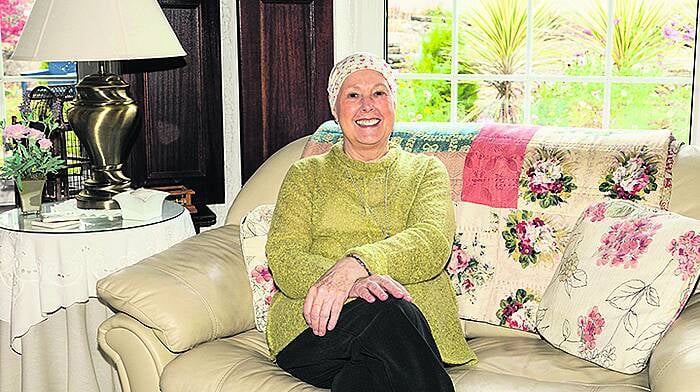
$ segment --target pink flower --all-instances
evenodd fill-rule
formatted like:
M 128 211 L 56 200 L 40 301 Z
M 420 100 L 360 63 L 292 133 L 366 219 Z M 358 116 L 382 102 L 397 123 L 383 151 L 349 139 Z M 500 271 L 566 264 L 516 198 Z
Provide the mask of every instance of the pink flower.
M 510 315 L 510 316 L 506 321 L 506 325 L 511 328 L 526 331 L 530 331 L 530 328 L 528 326 L 527 309 L 523 307 L 517 311 Z
M 13 124 L 15 125 L 10 125 L 4 128 L 3 132 L 3 136 L 8 139 L 12 139 L 17 140 L 24 139 L 31 129 L 23 125 L 19 124 Z
M 697 271 L 697 264 L 693 261 L 688 260 L 684 261 L 679 261 L 679 264 L 675 272 L 675 275 L 680 275 L 683 281 L 687 280 L 695 275 Z
M 624 263 L 624 268 L 636 268 L 638 259 L 647 249 L 652 240 L 652 236 L 661 228 L 662 224 L 655 224 L 648 218 L 635 218 L 616 223 L 611 228 L 601 239 L 601 244 L 598 249 L 600 256 L 597 261 L 597 265 L 606 265 L 609 261 L 611 266 L 616 266 Z
M 578 335 L 583 342 L 586 350 L 593 350 L 596 346 L 596 336 L 602 334 L 602 327 L 605 326 L 605 321 L 598 311 L 597 306 L 594 306 L 587 316 L 579 316 L 578 321 L 579 330 L 578 331 Z
M 605 218 L 606 204 L 604 203 L 599 203 L 589 206 L 584 212 L 584 217 L 590 218 L 590 221 L 593 222 L 601 221 Z
M 589 28 L 584 28 L 583 27 L 582 32 L 585 34 L 589 36 L 593 36 L 593 33 L 591 29 Z
M 52 142 L 48 139 L 43 138 L 38 140 L 38 145 L 39 143 L 40 148 L 47 150 L 51 148 L 52 146 Z
M 694 40 L 696 31 L 693 25 L 687 25 L 684 27 L 683 40 L 686 41 L 690 41 Z
M 665 26 L 663 29 L 663 34 L 666 39 L 675 40 L 679 38 L 680 34 L 676 29 L 670 26 Z
M 526 221 L 521 221 L 517 223 L 515 227 L 518 238 L 522 240 L 526 238 L 528 227 L 528 222 Z
M 521 254 L 526 255 L 531 255 L 533 252 L 533 248 L 530 244 L 529 241 L 523 241 L 519 243 L 518 244 L 518 249 Z
M 468 278 L 462 282 L 461 285 L 463 292 L 466 292 L 474 288 L 475 286 L 473 282 L 469 279 Z
M 453 246 L 452 256 L 449 263 L 447 267 L 449 274 L 456 274 L 465 270 L 469 262 L 469 258 L 467 254 L 462 249 L 457 246 Z
M 265 282 L 270 282 L 268 281 L 272 280 L 272 276 L 270 272 L 269 271 L 268 267 L 261 265 L 257 265 L 251 273 L 251 275 L 255 281 L 259 284 L 261 284 Z
M 697 267 L 700 262 L 700 235 L 691 230 L 682 235 L 678 238 L 671 241 L 667 247 L 667 249 L 675 259 L 679 261 L 679 264 L 675 272 L 676 275 L 681 275 L 682 280 L 687 280 L 695 275 L 697 271 Z
M 33 138 L 37 140 L 40 140 L 45 138 L 44 132 L 34 129 L 30 128 L 26 128 L 28 129 L 27 136 L 29 138 Z

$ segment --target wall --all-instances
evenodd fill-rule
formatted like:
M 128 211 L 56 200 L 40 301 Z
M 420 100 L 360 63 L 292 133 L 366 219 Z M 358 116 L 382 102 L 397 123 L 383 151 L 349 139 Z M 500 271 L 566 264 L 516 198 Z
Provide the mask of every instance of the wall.
M 224 222 L 227 211 L 241 187 L 240 134 L 239 98 L 238 67 L 238 50 L 237 46 L 238 30 L 236 4 L 236 0 L 220 0 L 222 38 L 221 47 L 222 71 L 223 114 L 225 185 L 225 200 L 224 204 L 208 205 L 217 214 L 217 223 L 215 227 L 219 226 Z

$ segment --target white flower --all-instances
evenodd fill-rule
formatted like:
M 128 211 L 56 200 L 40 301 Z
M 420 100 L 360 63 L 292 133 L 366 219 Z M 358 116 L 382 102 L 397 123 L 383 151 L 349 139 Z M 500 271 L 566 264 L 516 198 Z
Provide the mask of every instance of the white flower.
M 542 184 L 550 184 L 555 182 L 561 179 L 563 175 L 561 166 L 558 162 L 551 160 L 546 160 L 544 161 L 537 161 L 533 166 L 534 176 L 533 174 L 532 181 L 533 183 Z
M 554 251 L 557 245 L 556 239 L 552 230 L 552 229 L 546 226 L 541 226 L 539 227 L 533 227 L 533 230 L 536 234 L 536 240 L 534 243 L 534 250 L 539 253 L 548 252 Z

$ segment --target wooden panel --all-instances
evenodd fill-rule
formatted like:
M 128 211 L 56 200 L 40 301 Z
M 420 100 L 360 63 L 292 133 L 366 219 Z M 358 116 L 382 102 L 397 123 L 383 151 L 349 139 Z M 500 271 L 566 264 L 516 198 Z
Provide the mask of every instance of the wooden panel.
M 218 0 L 168 0 L 161 2 L 166 16 L 187 54 L 184 58 L 173 58 L 123 62 L 124 75 L 132 85 L 132 90 L 141 107 L 141 131 L 134 147 L 129 164 L 130 172 L 136 186 L 147 186 L 181 184 L 195 190 L 195 204 L 224 202 L 223 147 L 219 14 Z
M 242 176 L 245 182 L 264 160 L 289 142 L 313 132 L 318 125 L 331 117 L 325 94 L 327 78 L 333 65 L 332 10 L 332 1 L 257 0 L 253 1 L 239 1 L 239 36 L 240 64 Z

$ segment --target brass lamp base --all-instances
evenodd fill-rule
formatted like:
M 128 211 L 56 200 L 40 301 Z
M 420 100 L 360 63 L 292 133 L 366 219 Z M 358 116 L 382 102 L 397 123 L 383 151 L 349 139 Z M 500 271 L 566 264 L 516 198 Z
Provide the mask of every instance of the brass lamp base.
M 131 189 L 131 179 L 122 172 L 122 168 L 130 153 L 137 132 L 133 126 L 137 115 L 138 107 L 129 95 L 128 84 L 118 75 L 101 72 L 87 76 L 76 85 L 77 96 L 73 107 L 68 110 L 68 120 L 78 138 L 86 149 L 91 162 L 91 176 L 85 183 L 84 188 L 77 197 L 77 207 L 85 209 L 119 209 L 118 204 L 111 198 L 117 194 Z

